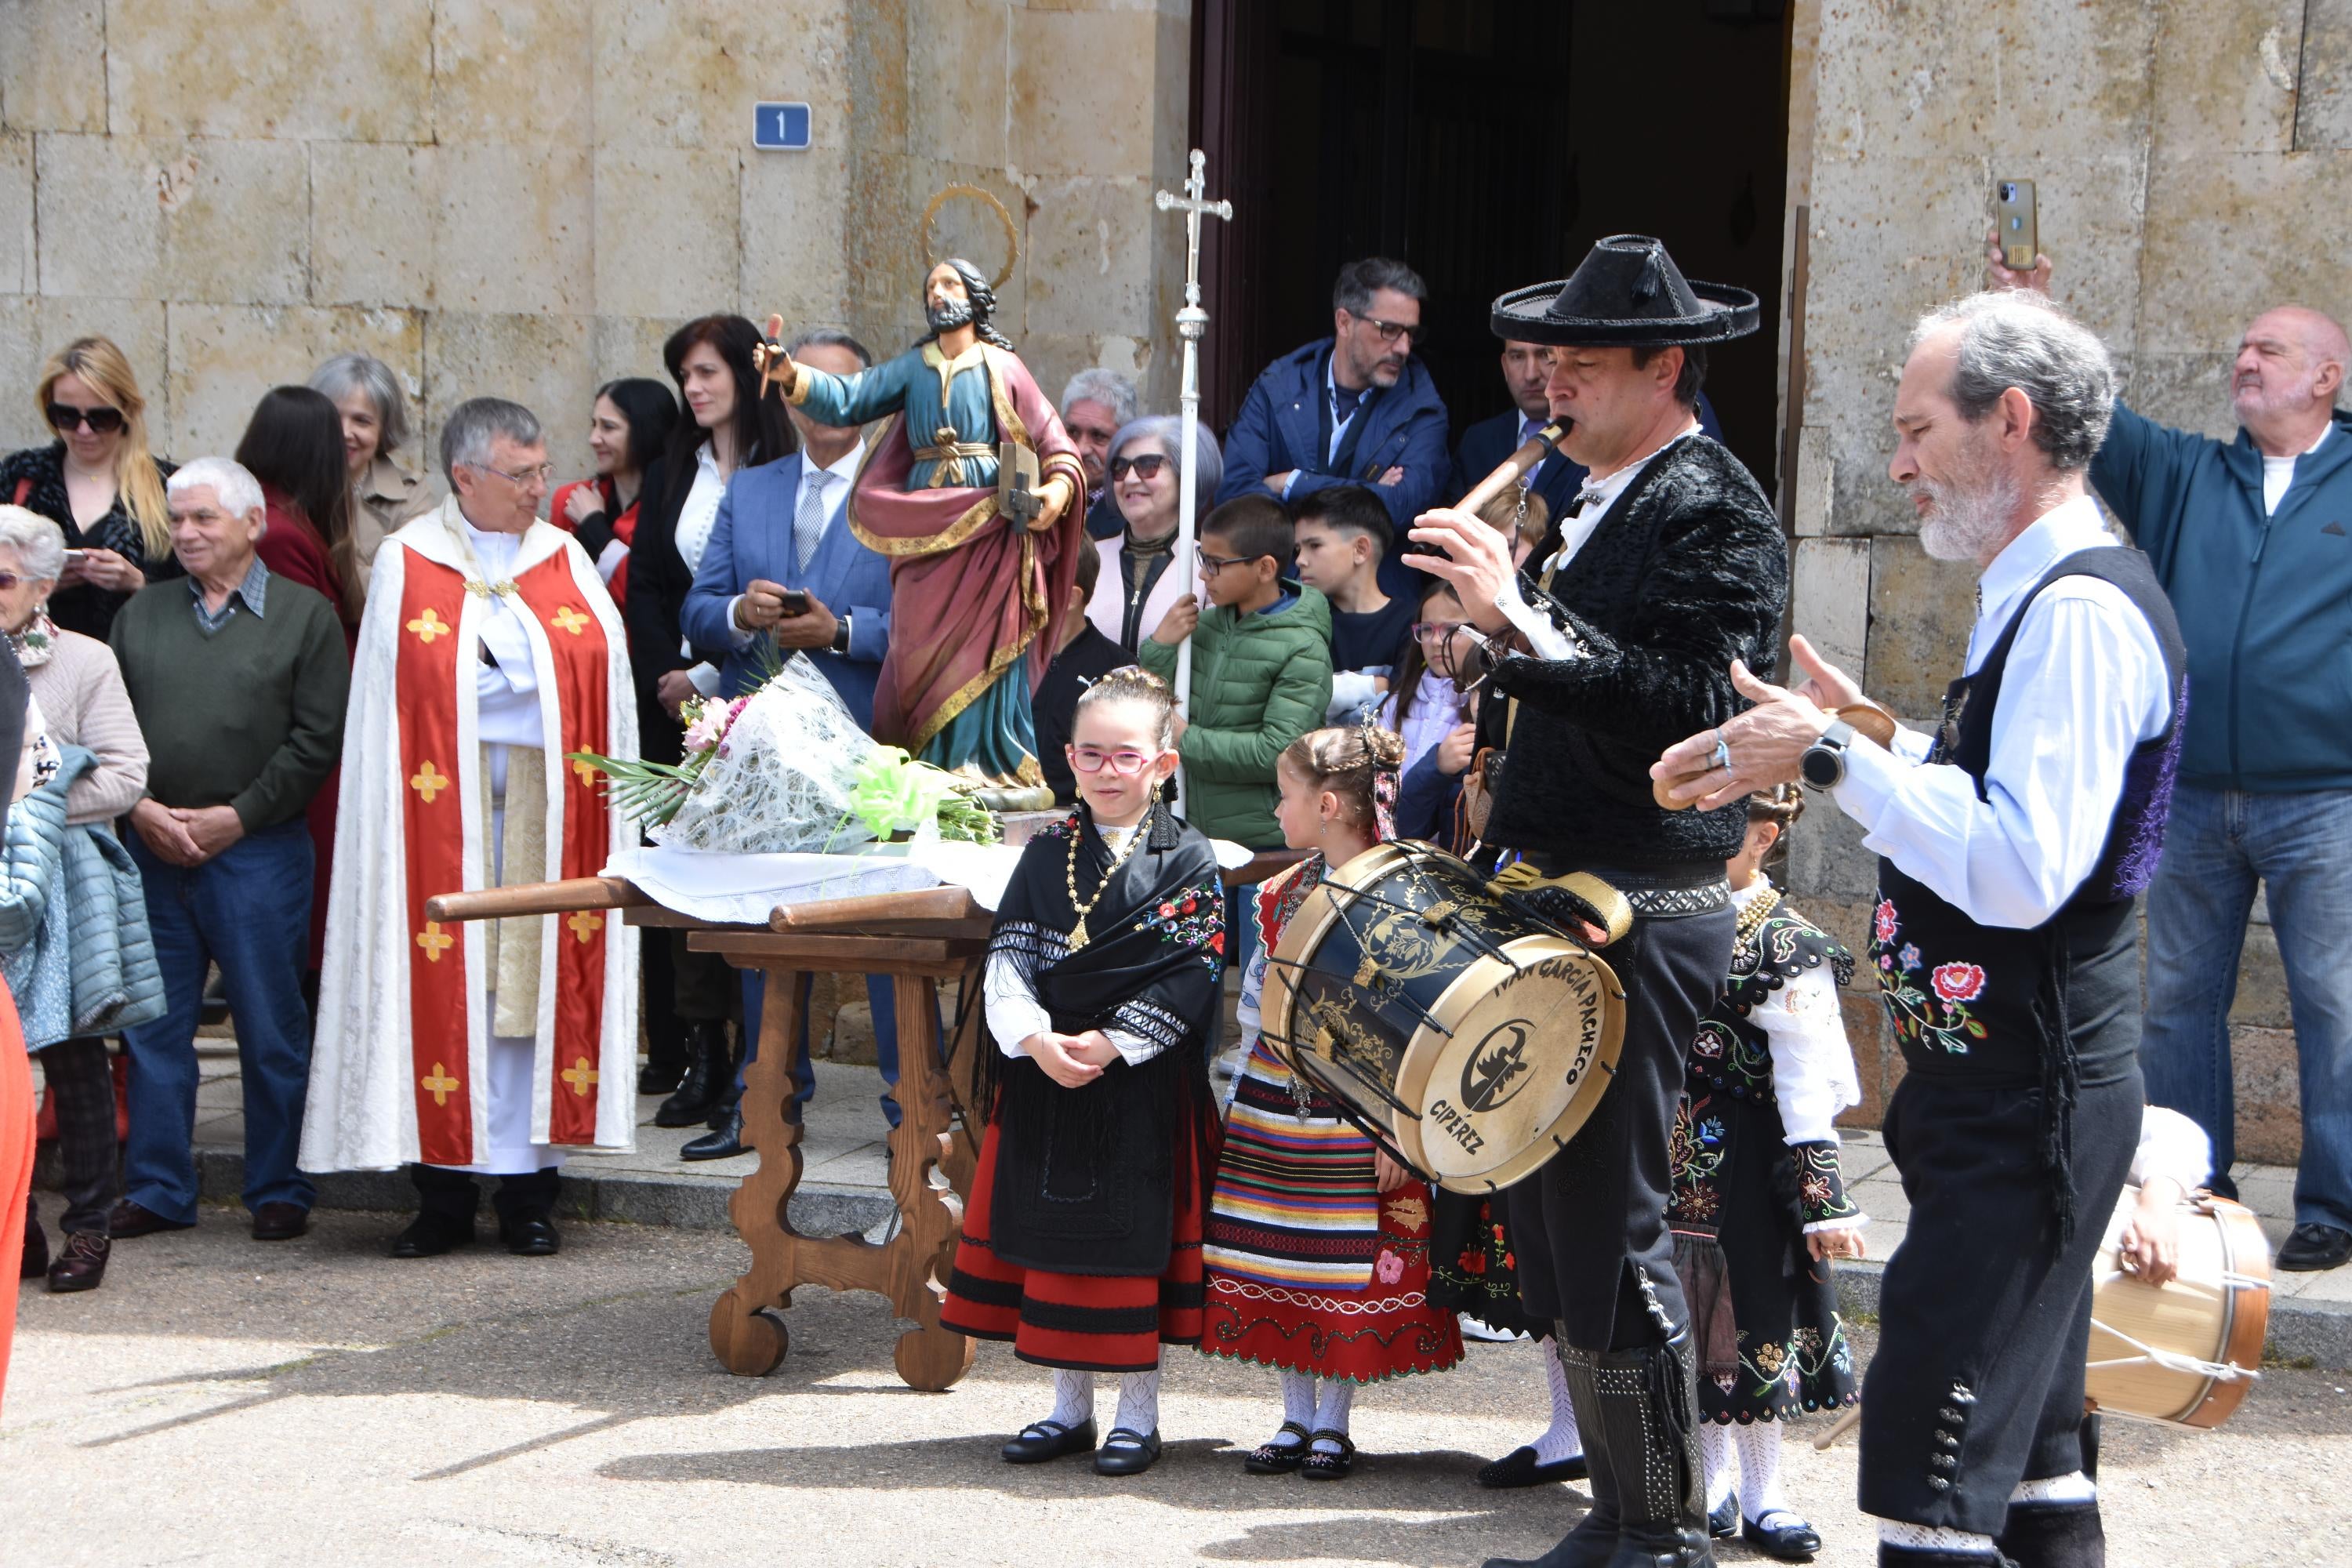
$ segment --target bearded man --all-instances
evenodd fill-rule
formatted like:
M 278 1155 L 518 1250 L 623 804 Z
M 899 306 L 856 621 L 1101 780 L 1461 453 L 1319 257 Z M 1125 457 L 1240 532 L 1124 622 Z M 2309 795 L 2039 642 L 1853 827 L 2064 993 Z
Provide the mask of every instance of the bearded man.
M 845 519 L 857 540 L 891 559 L 891 637 L 875 691 L 873 733 L 947 769 L 967 768 L 999 784 L 1034 789 L 1038 805 L 1051 805 L 1036 758 L 1032 699 L 1054 651 L 1046 631 L 1068 599 L 1084 541 L 1080 508 L 1087 483 L 1079 453 L 1010 342 L 992 326 L 993 289 L 971 263 L 952 258 L 931 268 L 924 289 L 929 336 L 893 360 L 851 374 L 835 374 L 795 363 L 781 343 L 765 343 L 757 357 L 802 416 L 824 426 L 851 426 L 892 416 L 854 487 Z M 781 333 L 781 317 L 770 318 L 769 337 Z
M 1790 691 L 1732 671 L 1757 708 L 1667 750 L 1654 770 L 1673 799 L 1710 807 L 1801 777 L 1861 824 L 1882 862 L 1870 956 L 1907 1070 L 1885 1110 L 1885 1133 L 1910 1205 L 1908 1232 L 1882 1280 L 1880 1342 L 1864 1387 L 1860 1505 L 1879 1519 L 1884 1568 L 2095 1568 L 2105 1544 L 2083 1429 L 2093 1262 L 2136 1152 L 2143 1105 L 2137 903 L 2159 856 L 2185 721 L 2187 660 L 2172 612 L 2147 558 L 2108 536 L 2084 482 L 2111 423 L 2116 374 L 2099 341 L 2037 295 L 1993 292 L 1963 300 L 1920 321 L 1895 397 L 1893 479 L 1911 495 L 1930 556 L 1978 563 L 1979 612 L 1936 735 L 1902 731 L 1800 637 L 1790 646 L 1809 679 Z

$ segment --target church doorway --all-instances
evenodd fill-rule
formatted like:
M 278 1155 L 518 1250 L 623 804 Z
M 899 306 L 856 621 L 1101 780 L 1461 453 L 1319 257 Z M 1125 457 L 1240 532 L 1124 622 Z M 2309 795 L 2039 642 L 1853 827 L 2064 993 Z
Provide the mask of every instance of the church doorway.
M 1329 285 L 1341 263 L 1370 253 L 1398 257 L 1417 268 L 1431 289 L 1423 355 L 1448 406 L 1454 432 L 1507 406 L 1486 308 L 1507 288 L 1566 275 L 1599 237 L 1625 230 L 1659 236 L 1688 275 L 1755 289 L 1765 306 L 1762 331 L 1712 355 L 1707 386 L 1731 446 L 1771 493 L 1780 442 L 1776 342 L 1783 309 L 1782 246 L 1787 134 L 1788 31 L 1780 0 L 1194 0 L 1192 142 L 1208 152 L 1212 194 L 1234 199 L 1234 221 L 1204 226 L 1203 276 L 1212 322 L 1202 368 L 1203 416 L 1222 427 L 1269 359 L 1330 331 Z

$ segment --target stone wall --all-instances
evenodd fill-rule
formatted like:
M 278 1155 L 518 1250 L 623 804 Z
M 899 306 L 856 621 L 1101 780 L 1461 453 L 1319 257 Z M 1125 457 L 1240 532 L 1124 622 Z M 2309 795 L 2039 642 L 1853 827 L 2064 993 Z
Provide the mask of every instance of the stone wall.
M 715 310 L 845 326 L 884 353 L 917 335 L 924 204 L 950 182 L 985 187 L 1003 203 L 1022 240 L 999 316 L 1052 395 L 1080 366 L 1097 363 L 1143 376 L 1152 397 L 1173 404 L 1171 319 L 1182 292 L 1181 226 L 1151 210 L 1152 190 L 1181 181 L 1189 69 L 1188 0 L 0 0 L 0 444 L 45 439 L 30 389 L 41 359 L 77 333 L 104 331 L 129 353 L 151 400 L 155 449 L 178 458 L 232 447 L 258 394 L 341 349 L 365 349 L 395 367 L 419 402 L 428 442 L 448 407 L 481 393 L 520 398 L 548 420 L 560 469 L 584 472 L 587 403 L 603 378 L 660 372 L 659 343 L 680 321 Z M 810 102 L 815 146 L 800 153 L 751 148 L 752 104 L 775 98 Z M 995 217 L 961 199 L 941 211 L 938 234 L 993 272 L 1007 258 Z
M 2244 323 L 2265 306 L 2294 300 L 2352 320 L 2352 280 L 2340 243 L 2352 183 L 2352 0 L 1798 0 L 1794 16 L 1789 208 L 1810 207 L 1810 272 L 1793 620 L 1904 715 L 1931 715 L 1961 660 L 1973 609 L 1971 570 L 1927 561 L 1916 545 L 1910 510 L 1886 476 L 1891 398 L 1910 321 L 1982 281 L 1981 255 L 1996 177 L 2036 180 L 2042 244 L 2056 263 L 2055 294 L 2105 337 L 2126 370 L 2126 398 L 2152 417 L 2221 436 L 2231 431 L 2225 372 Z M 2242 1158 L 2292 1162 L 2298 1149 L 2291 1028 L 2273 941 L 2261 923 L 2250 940 L 2236 1010 Z M 1796 892 L 1851 942 L 1861 939 L 1874 879 L 1853 826 L 1824 808 L 1799 825 L 1790 867 Z M 1847 1008 L 1869 1101 L 1854 1119 L 1873 1124 L 1902 1068 L 1875 1008 L 1856 992 Z

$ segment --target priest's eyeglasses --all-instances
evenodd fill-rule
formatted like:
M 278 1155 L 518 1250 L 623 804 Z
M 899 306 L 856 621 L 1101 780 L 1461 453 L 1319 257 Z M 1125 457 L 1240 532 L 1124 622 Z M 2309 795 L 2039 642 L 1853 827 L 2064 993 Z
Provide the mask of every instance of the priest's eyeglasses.
M 516 472 L 509 472 L 487 464 L 478 465 L 487 471 L 496 474 L 520 488 L 528 489 L 535 483 L 543 484 L 551 482 L 555 466 L 551 462 Z
M 1108 770 L 1118 776 L 1132 776 L 1139 773 L 1163 752 L 1148 753 L 1126 749 L 1110 752 L 1089 746 L 1072 746 L 1067 749 L 1070 764 L 1078 773 L 1093 774 Z

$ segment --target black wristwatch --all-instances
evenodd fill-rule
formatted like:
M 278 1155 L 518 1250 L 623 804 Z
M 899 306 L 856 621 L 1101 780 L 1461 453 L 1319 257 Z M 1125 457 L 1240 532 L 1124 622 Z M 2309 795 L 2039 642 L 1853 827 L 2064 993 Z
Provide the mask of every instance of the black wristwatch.
M 837 655 L 846 656 L 850 650 L 852 633 L 852 617 L 845 614 L 836 617 L 836 629 L 830 646 L 831 651 Z
M 1803 784 L 1813 790 L 1825 791 L 1833 788 L 1843 781 L 1846 773 L 1846 749 L 1853 742 L 1855 733 L 1853 727 L 1843 720 L 1837 720 L 1801 754 L 1801 772 Z

